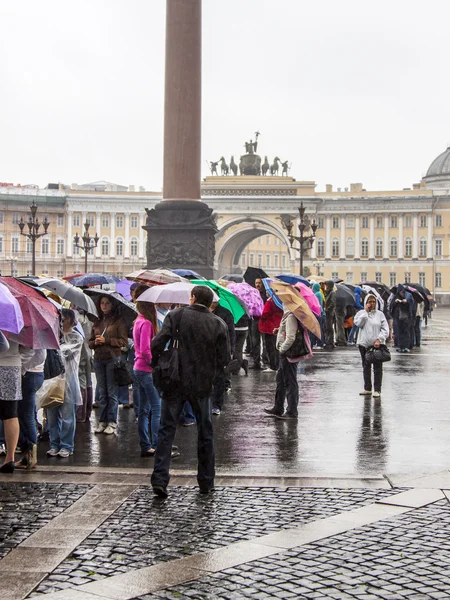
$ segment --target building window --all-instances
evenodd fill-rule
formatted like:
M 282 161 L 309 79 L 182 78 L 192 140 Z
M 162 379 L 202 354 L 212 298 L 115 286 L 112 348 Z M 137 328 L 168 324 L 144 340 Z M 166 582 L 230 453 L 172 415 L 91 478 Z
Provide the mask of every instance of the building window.
M 405 220 L 405 227 L 407 228 L 411 228 L 412 226 L 412 216 L 410 215 L 406 215 Z
M 47 238 L 43 238 L 41 244 L 41 254 L 45 255 L 49 254 L 49 239 Z
M 339 279 L 339 273 L 337 272 L 332 272 L 331 277 L 334 281 L 335 280 Z
M 64 239 L 57 239 L 56 246 L 56 251 L 57 255 L 63 255 L 64 253 Z
M 376 228 L 378 229 L 382 229 L 383 227 L 383 217 L 381 216 L 377 216 L 376 219 Z
M 353 282 L 353 273 L 351 272 L 347 272 L 346 275 L 346 283 L 352 284 Z
M 367 282 L 367 272 L 362 272 L 361 275 L 360 279 L 362 284 Z
M 338 229 L 339 227 L 339 217 L 335 216 L 333 216 L 332 219 L 332 228 L 334 229 Z
M 383 255 L 383 241 L 381 238 L 377 238 L 376 240 L 375 247 L 375 255 L 377 258 L 381 258 Z
M 442 255 L 442 241 L 441 239 L 437 239 L 436 241 L 435 239 L 435 256 L 437 257 L 441 257 Z
M 59 278 L 63 277 L 64 273 L 63 270 L 57 270 L 57 274 L 56 272 L 57 277 L 61 277 Z
M 2 212 L 0 212 L 0 224 L 4 224 L 4 213 Z
M 378 283 L 382 283 L 382 273 L 380 272 L 376 272 L 375 275 L 375 281 Z
M 425 272 L 419 272 L 419 285 L 424 286 L 426 285 L 426 281 Z
M 411 257 L 412 255 L 412 239 L 408 237 L 405 240 L 405 256 L 407 257 Z
M 116 256 L 123 256 L 123 252 L 124 246 L 123 238 L 119 237 L 116 240 Z
M 27 270 L 26 273 L 27 276 L 32 276 L 33 274 L 31 270 Z
M 121 228 L 123 228 L 123 216 L 121 215 L 116 215 L 116 227 L 120 229 Z
M 274 238 L 274 243 L 276 246 L 280 246 L 279 245 L 280 240 L 279 239 L 276 235 Z
M 60 227 L 64 226 L 64 214 L 58 214 L 57 217 L 57 226 Z
M 253 266 L 254 264 L 254 255 L 255 254 L 251 253 L 250 252 L 249 261 L 250 266 Z
M 390 241 L 390 256 L 395 257 L 397 257 L 398 251 L 398 245 L 397 238 L 393 237 Z
M 138 255 L 138 240 L 136 237 L 132 237 L 130 241 L 130 256 L 134 256 L 133 257 Z
M 282 267 L 283 269 L 286 268 L 286 256 L 284 253 L 282 256 Z
M 369 220 L 367 216 L 363 216 L 361 219 L 361 227 L 365 229 L 368 228 L 369 224 Z
M 368 257 L 369 249 L 369 242 L 367 238 L 362 238 L 361 243 L 361 256 L 364 257 Z
M 435 226 L 438 227 L 442 227 L 442 215 L 436 215 L 435 218 Z
M 270 254 L 266 254 L 266 267 L 270 268 L 271 266 L 271 256 Z
M 130 217 L 130 224 L 131 228 L 137 228 L 138 226 L 138 217 L 134 215 Z
M 270 235 L 266 235 L 266 245 L 270 245 Z
M 390 287 L 391 287 L 395 286 L 397 282 L 396 273 L 394 272 L 390 272 Z
M 101 243 L 101 250 L 102 256 L 108 256 L 109 252 L 109 241 L 108 237 L 103 237 Z
M 78 214 L 74 214 L 73 217 L 73 226 L 76 227 L 80 227 L 80 215 Z
M 435 287 L 437 288 L 441 288 L 442 286 L 442 276 L 440 272 L 436 272 L 435 275 Z
M 258 254 L 258 267 L 262 267 L 262 254 Z
M 262 243 L 262 236 L 259 236 L 258 239 L 258 244 L 261 245 Z
M 355 248 L 354 241 L 353 237 L 348 237 L 346 243 L 346 255 L 352 257 L 350 256 L 354 256 L 354 252 Z
M 14 236 L 14 237 L 11 238 L 11 252 L 14 254 L 19 252 L 19 238 Z
M 405 283 L 411 283 L 411 273 L 409 272 L 405 272 L 405 274 L 404 279 Z
M 324 217 L 320 216 L 319 216 L 317 221 L 318 225 L 318 229 L 323 229 L 324 227 Z
M 243 253 L 241 255 L 241 264 L 242 266 L 246 266 L 246 255 L 247 254 Z
M 421 237 L 420 239 L 419 246 L 419 256 L 421 257 L 425 257 L 427 253 L 427 241 L 425 237 Z
M 94 215 L 88 215 L 86 218 L 86 222 L 88 223 L 90 227 L 94 227 L 95 225 L 95 219 Z
M 278 268 L 279 264 L 279 256 L 280 255 L 276 254 L 274 256 L 274 267 L 277 268 Z
M 346 223 L 346 227 L 350 229 L 354 228 L 354 216 L 347 216 Z
M 33 244 L 32 244 L 31 240 L 27 240 L 26 243 L 26 254 L 31 254 L 32 252 L 32 248 Z
M 421 215 L 420 218 L 420 227 L 423 228 L 427 227 L 427 216 L 425 215 Z
M 107 215 L 102 215 L 102 227 L 104 228 L 108 228 L 109 226 L 109 216 Z
M 339 257 L 339 242 L 338 238 L 333 238 L 332 243 L 332 257 Z
M 78 246 L 74 246 L 74 247 L 73 251 L 74 255 L 80 255 L 80 248 Z
M 390 227 L 393 228 L 397 228 L 398 226 L 397 220 L 397 216 L 391 216 L 390 219 Z
M 3 253 L 4 249 L 3 248 L 3 238 L 4 237 L 0 236 L 0 253 Z
M 325 253 L 325 243 L 323 238 L 319 238 L 317 241 L 317 255 L 322 257 Z
M 18 212 L 14 212 L 12 215 L 12 224 L 18 224 L 19 222 L 19 214 Z

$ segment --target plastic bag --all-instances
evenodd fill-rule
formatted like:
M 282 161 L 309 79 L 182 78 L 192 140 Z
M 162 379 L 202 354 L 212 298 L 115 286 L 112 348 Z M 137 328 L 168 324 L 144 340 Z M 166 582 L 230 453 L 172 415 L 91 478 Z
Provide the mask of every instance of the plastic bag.
M 65 379 L 64 374 L 51 379 L 45 380 L 43 384 L 36 394 L 36 408 L 49 408 L 62 405 L 64 401 L 65 385 Z

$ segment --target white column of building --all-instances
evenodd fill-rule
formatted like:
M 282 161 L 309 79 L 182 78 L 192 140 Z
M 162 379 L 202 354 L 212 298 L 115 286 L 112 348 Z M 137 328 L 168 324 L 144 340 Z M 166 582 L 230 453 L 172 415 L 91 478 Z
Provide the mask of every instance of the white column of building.
M 383 254 L 383 258 L 385 259 L 389 259 L 390 254 L 389 245 L 389 218 L 390 218 L 388 214 L 384 215 L 384 235 Z
M 311 260 L 315 260 L 317 257 L 317 249 L 316 251 L 317 238 L 314 238 L 314 241 L 312 245 L 311 252 L 310 257 L 311 255 Z M 281 260 L 280 258 L 279 260 Z
M 340 259 L 345 259 L 346 257 L 346 235 L 345 237 L 346 231 L 346 216 L 344 213 L 341 217 L 341 229 L 340 250 Z
M 141 228 L 145 225 L 145 214 L 141 213 L 139 216 L 139 242 L 138 257 L 142 260 L 145 256 L 145 243 L 144 236 L 145 232 L 146 231 Z
M 97 235 L 98 234 L 100 239 L 99 240 L 95 253 L 96 258 L 101 258 L 101 234 L 100 236 L 101 228 L 101 213 L 97 211 L 96 216 L 96 227 L 95 231 Z
M 116 217 L 116 213 L 114 212 L 115 213 L 111 213 L 110 234 L 110 258 L 114 258 L 115 256 L 115 229 Z
M 358 214 L 354 216 L 355 220 L 355 244 L 354 255 L 354 259 L 360 259 L 360 218 L 359 214 Z
M 81 237 L 84 233 L 84 224 L 86 223 L 87 217 L 87 212 L 85 211 L 82 212 L 81 227 Z
M 433 241 L 433 214 L 429 212 L 428 219 L 428 230 L 427 251 L 427 259 L 432 259 L 433 257 L 433 247 L 432 249 Z
M 67 213 L 67 250 L 66 254 L 68 258 L 72 257 L 73 253 L 73 238 L 72 231 L 73 213 L 70 209 Z
M 124 243 L 125 247 L 124 252 L 124 258 L 129 258 L 130 256 L 130 213 L 126 211 L 125 216 L 125 232 Z
M 325 250 L 325 259 L 330 261 L 331 257 L 331 216 L 327 214 L 326 219 L 326 229 Z
M 417 259 L 418 257 L 418 215 L 414 213 L 413 218 L 413 244 L 412 255 L 412 259 Z
M 398 228 L 399 232 L 398 243 L 398 259 L 403 259 L 404 257 L 404 251 L 403 230 L 403 216 L 401 213 L 398 217 Z
M 374 217 L 372 214 L 369 218 L 369 256 L 368 258 L 373 260 L 374 258 L 374 247 L 375 243 L 374 234 Z

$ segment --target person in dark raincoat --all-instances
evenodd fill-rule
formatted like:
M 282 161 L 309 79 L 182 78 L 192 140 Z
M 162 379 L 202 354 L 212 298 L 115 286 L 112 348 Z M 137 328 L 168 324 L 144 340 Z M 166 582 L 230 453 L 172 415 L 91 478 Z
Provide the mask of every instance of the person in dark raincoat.
M 402 284 L 399 284 L 394 298 L 391 305 L 392 307 L 392 314 L 394 322 L 394 328 L 397 334 L 398 340 L 396 338 L 397 352 L 409 353 L 411 344 L 411 321 L 415 318 L 414 309 L 414 302 L 412 296 L 405 288 Z
M 326 317 L 325 340 L 325 349 L 334 349 L 334 337 L 333 324 L 335 315 L 336 303 L 336 295 L 334 283 L 331 279 L 325 282 L 325 311 Z

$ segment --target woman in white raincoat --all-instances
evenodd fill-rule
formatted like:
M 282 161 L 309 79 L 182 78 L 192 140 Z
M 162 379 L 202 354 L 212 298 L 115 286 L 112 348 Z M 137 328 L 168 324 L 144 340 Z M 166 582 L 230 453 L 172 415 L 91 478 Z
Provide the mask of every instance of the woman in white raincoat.
M 64 402 L 60 405 L 47 409 L 48 426 L 50 441 L 50 448 L 47 453 L 48 457 L 56 456 L 65 458 L 73 454 L 76 423 L 76 406 L 83 404 L 78 375 L 79 364 L 83 342 L 82 334 L 75 330 L 76 320 L 74 311 L 69 309 L 62 309 L 63 341 L 60 348 L 65 368 L 65 379 Z

